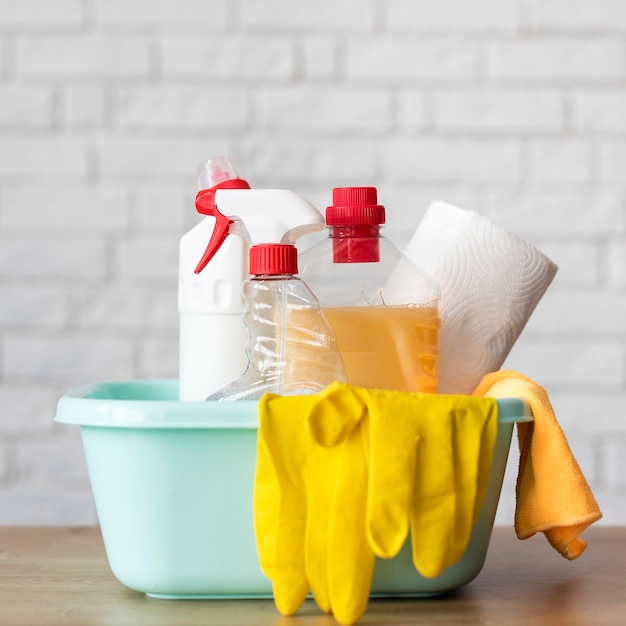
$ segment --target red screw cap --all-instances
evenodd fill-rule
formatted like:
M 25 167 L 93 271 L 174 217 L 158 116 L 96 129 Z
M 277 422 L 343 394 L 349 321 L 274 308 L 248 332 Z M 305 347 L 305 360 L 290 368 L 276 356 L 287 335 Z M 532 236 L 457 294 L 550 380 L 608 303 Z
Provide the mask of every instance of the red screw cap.
M 273 275 L 290 274 L 294 275 L 298 273 L 298 269 L 297 250 L 293 244 L 260 244 L 251 247 L 250 252 L 250 274 L 255 275 Z
M 326 222 L 328 226 L 353 225 L 379 225 L 385 223 L 385 207 L 378 204 L 376 187 L 345 187 L 333 189 L 333 205 L 326 208 Z

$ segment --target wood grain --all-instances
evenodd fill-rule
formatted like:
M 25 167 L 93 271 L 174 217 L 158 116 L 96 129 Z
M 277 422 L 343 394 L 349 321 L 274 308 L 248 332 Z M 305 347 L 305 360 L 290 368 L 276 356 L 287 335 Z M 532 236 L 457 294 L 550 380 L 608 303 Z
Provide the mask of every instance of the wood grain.
M 332 626 L 336 623 L 333 617 L 322 614 L 313 601 L 307 601 L 295 617 L 285 618 L 278 614 L 271 600 L 170 601 L 153 599 L 127 589 L 115 579 L 108 566 L 99 529 L 95 527 L 0 527 L 0 622 L 1 626 L 74 625 L 88 626 L 111 625 L 173 625 L 180 626 L 205 624 L 231 626 Z M 495 528 L 485 566 L 477 579 L 465 587 L 445 596 L 422 599 L 372 599 L 360 625 L 464 624 L 577 626 L 626 624 L 626 528 L 597 527 L 587 530 L 588 549 L 579 560 L 570 562 L 559 556 L 540 535 L 521 543 L 508 528 Z

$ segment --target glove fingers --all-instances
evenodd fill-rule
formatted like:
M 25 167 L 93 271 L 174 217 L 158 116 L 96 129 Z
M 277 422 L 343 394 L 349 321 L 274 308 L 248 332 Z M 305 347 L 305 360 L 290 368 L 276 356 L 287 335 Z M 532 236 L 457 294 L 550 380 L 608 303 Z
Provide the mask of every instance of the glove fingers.
M 486 493 L 497 429 L 497 403 L 492 399 L 472 399 L 450 396 L 445 403 L 441 397 L 431 401 L 427 409 L 428 414 L 423 423 L 425 428 L 417 456 L 414 505 L 411 517 L 412 543 L 414 564 L 424 577 L 436 577 L 447 567 L 457 562 L 465 553 L 472 531 L 481 509 Z
M 491 464 L 493 447 L 489 448 L 485 445 L 489 439 L 494 443 L 497 432 L 497 402 L 487 401 L 486 419 L 482 418 L 486 410 L 474 401 L 469 401 L 454 411 L 451 417 L 453 421 L 453 449 L 456 504 L 456 526 L 453 540 L 449 542 L 446 558 L 447 566 L 456 563 L 464 554 L 470 539 L 471 533 L 480 512 L 486 491 Z
M 335 482 L 338 470 L 341 451 L 339 447 L 325 448 L 311 441 L 311 446 L 307 476 L 307 497 L 308 507 L 305 546 L 305 558 L 307 575 L 313 595 L 319 607 L 325 612 L 329 612 L 331 607 L 328 586 L 328 552 L 330 515 Z
M 254 520 L 257 549 L 261 570 L 272 580 L 275 568 L 274 559 L 276 551 L 276 531 L 278 524 L 280 505 L 280 484 L 267 448 L 263 439 L 259 438 L 257 449 L 257 459 L 254 492 Z
M 409 528 L 409 518 L 413 497 L 418 437 L 416 425 L 416 417 L 419 413 L 419 401 L 413 396 L 382 391 L 368 391 L 368 408 L 370 420 L 370 463 L 366 521 L 366 527 L 369 544 L 376 555 L 382 558 L 393 558 L 400 550 L 405 542 Z
M 357 621 L 366 611 L 373 574 L 375 557 L 367 542 L 364 519 L 365 519 L 368 475 L 367 452 L 360 427 L 352 432 L 352 434 L 343 444 L 334 497 L 329 530 L 328 571 L 329 590 L 332 610 L 336 620 L 342 624 L 351 624 Z
M 290 615 L 296 612 L 305 599 L 309 588 L 305 568 L 304 543 L 307 509 L 304 474 L 308 455 L 307 443 L 308 437 L 305 417 L 312 401 L 307 398 L 280 397 L 267 394 L 259 403 L 260 422 L 259 433 L 264 445 L 260 447 L 261 479 L 267 481 L 258 486 L 258 497 L 269 491 L 271 512 L 262 513 L 263 506 L 257 507 L 256 516 L 257 538 L 268 552 L 263 558 L 271 570 L 275 603 L 281 614 Z M 269 456 L 274 471 L 274 475 L 267 469 L 265 462 Z M 264 523 L 276 522 L 273 534 L 271 528 L 265 528 Z M 274 476 L 278 484 L 278 496 L 276 490 Z M 274 549 L 273 557 L 268 551 Z
M 416 568 L 422 575 L 428 578 L 438 576 L 445 567 L 446 547 L 454 535 L 455 513 L 454 475 L 452 457 L 452 432 L 451 423 L 444 414 L 438 415 L 431 406 L 425 406 L 426 410 L 424 416 L 425 431 L 418 450 L 416 466 L 414 498 L 411 519 L 413 561 Z
M 306 520 L 306 501 L 301 494 L 283 492 L 280 509 L 280 517 L 277 530 L 275 564 L 273 582 L 273 590 L 275 603 L 279 611 L 285 615 L 292 615 L 300 608 L 308 593 L 309 587 L 305 569 L 304 548 L 304 539 Z

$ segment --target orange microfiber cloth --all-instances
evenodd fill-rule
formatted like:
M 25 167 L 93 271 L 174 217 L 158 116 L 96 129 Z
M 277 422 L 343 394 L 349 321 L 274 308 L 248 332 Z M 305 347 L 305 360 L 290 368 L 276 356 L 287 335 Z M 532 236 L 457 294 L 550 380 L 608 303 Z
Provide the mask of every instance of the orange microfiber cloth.
M 503 370 L 486 375 L 472 395 L 500 398 L 516 397 L 526 400 L 530 406 L 535 421 L 517 424 L 520 456 L 516 493 L 515 531 L 519 539 L 526 539 L 542 531 L 552 546 L 567 559 L 575 559 L 581 555 L 587 544 L 579 536 L 584 529 L 601 518 L 602 514 L 559 425 L 545 389 L 527 377 L 515 371 Z

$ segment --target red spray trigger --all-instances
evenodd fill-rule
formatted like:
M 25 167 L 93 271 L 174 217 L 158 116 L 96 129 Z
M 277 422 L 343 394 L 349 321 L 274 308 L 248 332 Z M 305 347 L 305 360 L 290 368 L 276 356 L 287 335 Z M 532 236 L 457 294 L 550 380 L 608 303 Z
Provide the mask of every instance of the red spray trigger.
M 220 212 L 215 204 L 215 192 L 219 189 L 250 189 L 249 183 L 242 179 L 231 179 L 218 184 L 210 189 L 202 190 L 197 194 L 195 203 L 197 211 L 202 214 L 215 217 L 216 221 L 212 235 L 205 252 L 194 271 L 197 274 L 203 270 L 217 252 L 229 234 L 229 228 L 231 220 Z

